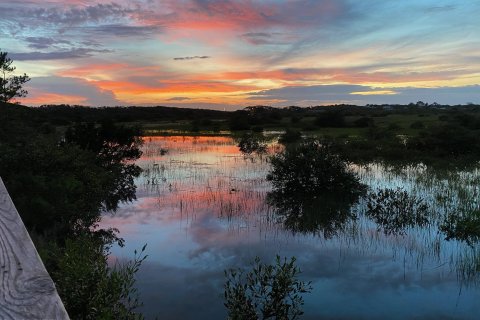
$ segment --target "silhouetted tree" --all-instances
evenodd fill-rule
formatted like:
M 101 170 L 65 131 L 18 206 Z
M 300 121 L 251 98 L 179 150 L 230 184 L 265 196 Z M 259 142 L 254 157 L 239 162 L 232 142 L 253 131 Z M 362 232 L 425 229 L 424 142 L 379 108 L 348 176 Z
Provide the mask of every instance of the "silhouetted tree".
M 23 84 L 31 79 L 25 74 L 19 76 L 11 75 L 16 69 L 16 67 L 12 66 L 13 61 L 7 57 L 8 53 L 0 51 L 0 101 L 4 102 L 8 102 L 17 97 L 25 97 L 28 92 L 22 88 Z
M 296 194 L 302 194 L 308 196 L 317 196 L 327 194 L 334 194 L 355 195 L 362 194 L 365 190 L 366 186 L 361 183 L 358 175 L 349 168 L 347 163 L 336 154 L 331 151 L 330 147 L 315 140 L 308 140 L 300 144 L 287 149 L 283 152 L 276 155 L 271 158 L 272 169 L 267 176 L 267 180 L 271 181 L 274 191 L 287 195 Z

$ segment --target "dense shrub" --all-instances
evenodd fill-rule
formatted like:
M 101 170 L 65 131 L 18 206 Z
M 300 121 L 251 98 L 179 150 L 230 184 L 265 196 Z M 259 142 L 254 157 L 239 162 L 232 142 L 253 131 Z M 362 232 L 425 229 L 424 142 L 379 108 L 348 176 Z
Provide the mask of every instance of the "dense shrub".
M 480 137 L 476 131 L 468 130 L 460 126 L 451 125 L 451 124 L 449 125 L 434 127 L 427 131 L 423 131 L 419 136 L 409 139 L 407 145 L 409 149 L 422 153 L 429 156 L 442 157 L 456 157 L 477 155 L 480 154 Z
M 134 310 L 138 305 L 134 297 L 133 278 L 143 258 L 136 259 L 121 267 L 110 268 L 107 263 L 108 247 L 115 241 L 120 242 L 114 229 L 96 230 L 103 210 L 115 210 L 120 202 L 127 202 L 135 199 L 134 177 L 140 173 L 140 169 L 132 162 L 141 155 L 139 148 L 141 142 L 136 129 L 117 126 L 111 123 L 93 124 L 78 124 L 67 130 L 65 136 L 57 135 L 55 128 L 49 128 L 48 124 L 37 124 L 26 117 L 17 117 L 7 112 L 7 116 L 0 116 L 0 174 L 49 272 L 56 283 L 58 291 L 71 319 L 125 319 L 137 317 Z
M 425 128 L 425 126 L 423 122 L 419 121 L 417 121 L 413 122 L 410 126 L 410 128 L 415 129 L 421 129 Z
M 278 154 L 271 159 L 272 168 L 267 178 L 272 184 L 275 191 L 286 195 L 299 193 L 310 196 L 327 193 L 340 193 L 345 195 L 362 193 L 365 189 L 364 185 L 360 183 L 359 178 L 353 171 L 349 169 L 347 163 L 341 160 L 339 156 L 331 152 L 329 147 L 314 140 L 309 140 L 298 145 L 288 148 L 283 152 Z
M 109 267 L 107 262 L 108 250 L 104 243 L 97 238 L 89 235 L 84 235 L 75 239 L 67 239 L 64 248 L 58 258 L 58 266 L 52 274 L 62 300 L 72 319 L 143 319 L 141 315 L 136 313 L 136 309 L 141 306 L 137 296 L 137 292 L 135 286 L 135 274 L 147 256 L 144 255 L 145 245 L 139 253 L 135 252 L 135 258 L 122 264 L 117 262 L 113 267 Z
M 252 134 L 244 134 L 240 139 L 238 145 L 239 148 L 242 153 L 246 154 L 250 154 L 254 153 L 261 154 L 266 152 L 267 150 L 267 145 L 262 136 L 260 136 Z
M 353 122 L 354 126 L 356 127 L 363 128 L 367 127 L 375 125 L 374 124 L 374 122 L 372 118 L 368 117 L 361 117 Z
M 288 128 L 287 128 L 284 134 L 281 135 L 279 139 L 279 142 L 283 144 L 292 143 L 296 142 L 302 139 L 302 135 L 300 131 L 295 130 Z

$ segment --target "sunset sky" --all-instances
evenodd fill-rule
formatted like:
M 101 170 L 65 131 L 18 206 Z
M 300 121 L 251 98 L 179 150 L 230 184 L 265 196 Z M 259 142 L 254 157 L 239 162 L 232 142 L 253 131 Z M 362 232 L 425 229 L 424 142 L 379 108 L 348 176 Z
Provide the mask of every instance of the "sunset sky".
M 33 105 L 66 103 L 97 106 L 110 105 L 159 105 L 237 109 L 251 105 L 304 106 L 344 103 L 404 103 L 421 101 L 453 104 L 480 103 L 480 1 L 474 0 L 233 0 L 123 0 L 119 1 L 89 0 L 1 0 L 0 5 L 0 50 L 9 52 L 19 72 L 26 72 L 32 79 L 28 84 L 29 96 L 19 101 L 24 104 Z

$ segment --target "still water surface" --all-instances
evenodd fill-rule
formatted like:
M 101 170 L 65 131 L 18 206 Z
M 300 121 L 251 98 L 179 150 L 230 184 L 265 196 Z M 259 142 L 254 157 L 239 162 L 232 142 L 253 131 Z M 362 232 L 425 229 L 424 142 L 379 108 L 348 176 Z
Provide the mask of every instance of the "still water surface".
M 277 255 L 288 257 L 295 256 L 304 280 L 312 281 L 313 291 L 305 296 L 304 319 L 480 319 L 480 248 L 477 244 L 470 246 L 455 240 L 447 241 L 438 228 L 445 214 L 466 206 L 476 208 L 480 173 L 476 171 L 439 174 L 422 166 L 394 169 L 375 164 L 353 167 L 372 191 L 399 187 L 425 200 L 429 206 L 429 224 L 425 226 L 409 226 L 393 234 L 386 234 L 384 228 L 365 215 L 365 201 L 361 200 L 350 208 L 352 214 L 327 228 L 321 224 L 305 232 L 286 228 L 274 209 L 267 204 L 266 195 L 272 188 L 265 178 L 270 168 L 267 156 L 243 156 L 231 137 L 146 137 L 143 156 L 138 162 L 145 172 L 136 180 L 138 201 L 122 206 L 114 216 L 104 215 L 101 226 L 118 228 L 126 243 L 124 248 L 113 247 L 113 255 L 120 259 L 132 258 L 134 249 L 140 249 L 146 242 L 148 256 L 139 273 L 137 286 L 144 305 L 142 309 L 147 318 L 172 319 L 224 319 L 227 313 L 223 305 L 224 268 L 250 266 L 256 256 L 269 263 Z M 270 153 L 278 148 L 271 144 Z

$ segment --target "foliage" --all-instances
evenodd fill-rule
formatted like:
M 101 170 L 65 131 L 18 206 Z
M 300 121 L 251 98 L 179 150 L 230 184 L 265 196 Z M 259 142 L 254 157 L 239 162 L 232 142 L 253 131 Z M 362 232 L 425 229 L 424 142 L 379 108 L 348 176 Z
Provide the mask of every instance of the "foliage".
M 352 194 L 362 194 L 365 190 L 365 186 L 361 184 L 357 175 L 347 167 L 347 163 L 341 160 L 340 157 L 333 153 L 328 146 L 312 139 L 295 146 L 288 148 L 283 152 L 276 155 L 271 158 L 272 169 L 266 178 L 273 183 L 274 191 L 282 194 L 289 195 L 301 193 L 308 196 L 313 196 L 327 193 L 330 194 L 341 193 L 345 195 Z
M 355 127 L 363 128 L 368 127 L 374 126 L 374 122 L 372 118 L 368 117 L 361 117 L 354 121 L 354 123 L 353 123 Z
M 16 67 L 12 66 L 13 61 L 7 57 L 8 53 L 0 51 L 0 101 L 4 102 L 8 102 L 17 97 L 24 97 L 29 93 L 24 89 L 22 88 L 24 83 L 28 82 L 31 79 L 25 74 L 17 76 L 11 74 L 16 70 Z
M 429 207 L 423 200 L 407 193 L 407 192 L 400 189 L 391 189 L 387 188 L 374 193 L 370 193 L 367 198 L 367 216 L 373 219 L 379 227 L 383 228 L 385 234 L 404 234 L 407 227 L 420 226 L 424 226 L 429 223 L 428 216 Z
M 281 135 L 278 142 L 284 144 L 297 142 L 302 139 L 302 135 L 300 131 L 295 130 L 288 128 L 287 128 L 284 134 Z
M 101 210 L 117 209 L 118 203 L 135 200 L 135 187 L 133 178 L 139 175 L 141 169 L 134 164 L 125 162 L 140 157 L 139 145 L 140 141 L 134 136 L 132 131 L 114 126 L 107 128 L 103 126 L 96 128 L 92 125 L 79 125 L 67 131 L 67 137 L 63 143 L 58 143 L 58 137 L 50 135 L 29 136 L 27 131 L 20 137 L 9 136 L 4 140 L 9 142 L 0 145 L 0 171 L 22 217 L 29 230 L 48 235 L 57 239 L 87 230 L 99 220 Z
M 420 136 L 413 138 L 408 141 L 407 147 L 413 151 L 433 155 L 437 157 L 446 157 L 453 158 L 465 156 L 479 155 L 480 137 L 477 131 L 469 130 L 462 126 L 451 124 L 432 128 L 427 131 L 423 131 Z
M 440 230 L 446 234 L 446 240 L 456 239 L 461 241 L 465 241 L 468 245 L 472 246 L 476 243 L 480 242 L 480 210 L 476 210 L 465 213 L 466 212 L 460 212 L 456 214 L 451 214 L 446 217 L 445 220 L 440 227 Z
M 329 110 L 317 116 L 316 121 L 315 119 L 315 124 L 320 127 L 325 127 L 338 128 L 345 127 L 345 118 L 343 114 L 339 111 L 337 110 L 333 111 Z
M 116 209 L 118 202 L 133 200 L 135 196 L 133 178 L 141 171 L 131 161 L 140 156 L 139 138 L 135 136 L 135 131 L 110 124 L 92 125 L 80 124 L 68 131 L 67 137 L 62 139 L 48 124 L 39 124 L 27 117 L 31 110 L 18 106 L 14 106 L 0 116 L 0 173 L 36 245 L 48 270 L 58 285 L 58 290 L 70 316 L 75 319 L 112 318 L 132 318 L 138 301 L 128 297 L 135 295 L 133 276 L 144 259 L 139 257 L 124 265 L 111 268 L 107 265 L 108 249 L 113 242 L 121 242 L 114 229 L 95 230 L 103 209 Z
M 137 177 L 141 171 L 139 167 L 132 162 L 141 156 L 140 147 L 142 143 L 140 136 L 141 132 L 139 128 L 131 127 L 118 126 L 109 121 L 103 121 L 98 127 L 93 123 L 78 123 L 68 129 L 65 135 L 65 142 L 68 144 L 74 144 L 79 146 L 83 149 L 93 151 L 96 155 L 97 163 L 110 173 L 110 186 L 106 189 L 110 192 L 105 198 L 103 204 L 105 210 L 116 210 L 119 202 L 126 202 L 136 199 L 135 193 L 136 189 L 134 182 L 134 177 Z
M 264 140 L 262 136 L 247 133 L 242 136 L 239 141 L 238 146 L 241 152 L 245 154 L 250 154 L 255 153 L 259 154 L 264 153 L 267 151 L 267 145 Z
M 58 258 L 58 266 L 52 276 L 58 288 L 59 293 L 66 308 L 73 319 L 142 319 L 141 315 L 134 312 L 141 304 L 138 299 L 136 289 L 134 288 L 135 280 L 134 276 L 147 256 L 144 255 L 145 245 L 137 255 L 136 250 L 134 259 L 123 264 L 117 263 L 112 269 L 107 264 L 108 248 L 104 243 L 97 238 L 90 235 L 84 235 L 75 239 L 67 239 L 64 248 Z
M 413 122 L 410 126 L 410 128 L 415 129 L 421 129 L 425 128 L 425 126 L 423 122 L 419 121 L 417 121 Z
M 253 319 L 279 319 L 283 320 L 292 319 L 298 319 L 303 313 L 301 307 L 304 303 L 301 294 L 311 292 L 310 282 L 305 282 L 301 281 L 297 278 L 301 271 L 295 265 L 296 258 L 282 260 L 277 254 L 275 264 L 269 265 L 260 263 L 260 258 L 256 258 L 252 270 L 246 273 L 238 269 L 225 270 L 226 281 L 224 287 L 225 306 L 228 310 L 228 318 L 234 320 Z
M 58 146 L 52 137 L 39 137 L 26 141 L 21 145 L 5 145 L 1 148 L 0 161 L 0 174 L 4 180 L 26 225 L 29 230 L 45 234 L 56 239 L 61 239 L 66 235 L 86 230 L 98 220 L 102 201 L 107 195 L 110 178 L 110 174 L 97 165 L 93 154 L 73 145 Z
M 244 111 L 236 111 L 230 115 L 229 124 L 229 129 L 233 131 L 246 130 L 250 129 L 250 123 L 248 114 Z

